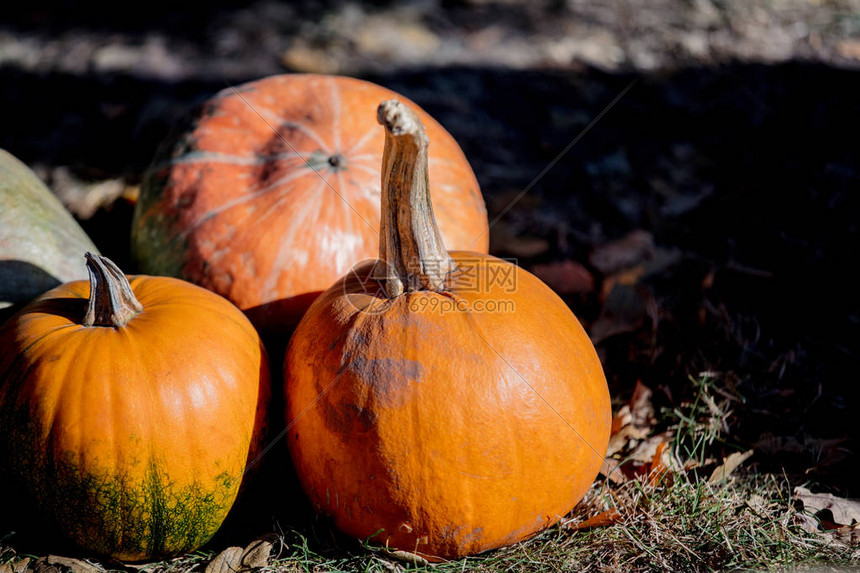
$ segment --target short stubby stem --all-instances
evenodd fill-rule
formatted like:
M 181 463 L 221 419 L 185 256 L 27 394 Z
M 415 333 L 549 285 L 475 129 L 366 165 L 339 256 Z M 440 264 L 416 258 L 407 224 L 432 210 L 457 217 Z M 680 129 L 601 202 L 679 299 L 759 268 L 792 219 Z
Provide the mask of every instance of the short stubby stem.
M 143 306 L 136 298 L 124 273 L 108 258 L 87 252 L 85 256 L 90 282 L 90 294 L 87 310 L 82 322 L 84 326 L 120 327 L 125 325 L 135 316 L 143 311 Z

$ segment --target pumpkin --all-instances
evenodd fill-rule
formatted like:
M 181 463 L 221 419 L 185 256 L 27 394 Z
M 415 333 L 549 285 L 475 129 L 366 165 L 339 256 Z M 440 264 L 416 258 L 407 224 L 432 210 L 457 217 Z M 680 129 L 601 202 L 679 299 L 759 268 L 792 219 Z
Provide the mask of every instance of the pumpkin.
M 91 280 L 66 283 L 43 294 L 8 320 L 0 330 L 0 468 L 11 470 L 12 476 L 62 532 L 83 549 L 129 562 L 180 554 L 201 546 L 216 532 L 235 500 L 248 461 L 255 458 L 265 426 L 265 410 L 270 389 L 266 355 L 256 331 L 240 310 L 220 296 L 178 279 L 142 276 L 127 278 L 110 260 L 87 253 L 86 262 Z
M 384 139 L 372 117 L 378 101 L 396 96 L 394 92 L 372 83 L 348 77 L 288 74 L 269 77 L 220 92 L 191 117 L 189 126 L 167 142 L 145 176 L 133 219 L 132 250 L 141 272 L 183 278 L 221 294 L 239 306 L 264 333 L 290 331 L 313 299 L 360 260 L 375 257 L 378 246 L 380 188 L 379 168 Z M 441 231 L 450 245 L 487 252 L 488 246 L 486 211 L 474 173 L 454 138 L 432 118 L 412 104 L 435 141 L 429 161 Z
M 87 277 L 86 271 L 78 262 L 85 252 L 97 252 L 96 248 L 72 216 L 36 175 L 22 162 L 5 150 L 0 149 L 0 310 L 29 302 L 38 295 L 62 283 Z
M 584 329 L 563 301 L 535 276 L 501 259 L 475 252 L 447 251 L 435 223 L 427 186 L 427 137 L 417 116 L 397 101 L 385 101 L 378 109 L 386 134 L 382 188 L 382 237 L 379 260 L 359 267 L 322 294 L 301 320 L 288 347 L 284 367 L 289 450 L 302 486 L 314 506 L 346 534 L 434 559 L 457 558 L 515 542 L 557 522 L 581 499 L 597 475 L 608 443 L 611 421 L 610 397 L 600 361 Z

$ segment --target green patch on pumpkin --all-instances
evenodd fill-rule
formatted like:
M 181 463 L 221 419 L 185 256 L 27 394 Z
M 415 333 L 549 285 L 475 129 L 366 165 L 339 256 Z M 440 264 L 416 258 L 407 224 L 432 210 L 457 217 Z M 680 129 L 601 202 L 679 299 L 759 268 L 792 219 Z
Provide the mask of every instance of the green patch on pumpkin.
M 16 446 L 27 443 L 28 432 L 20 430 L 31 425 L 31 421 L 21 420 L 22 425 L 5 427 L 9 432 L 3 455 L 9 462 L 10 477 L 22 486 L 42 514 L 49 518 L 66 537 L 86 551 L 126 561 L 138 561 L 175 556 L 195 550 L 209 541 L 222 524 L 238 493 L 241 476 L 225 471 L 204 482 L 199 481 L 178 486 L 156 461 L 143 462 L 147 466 L 133 475 L 104 471 L 97 474 L 83 469 L 77 464 L 78 456 L 70 452 L 63 456 Z
M 198 482 L 177 488 L 155 462 L 151 462 L 143 480 L 121 475 L 95 475 L 82 472 L 76 467 L 65 464 L 54 472 L 42 473 L 48 480 L 36 489 L 39 505 L 48 510 L 63 532 L 78 545 L 94 552 L 123 560 L 136 561 L 182 554 L 202 546 L 216 533 L 233 503 L 237 492 L 237 480 L 223 473 L 208 485 Z

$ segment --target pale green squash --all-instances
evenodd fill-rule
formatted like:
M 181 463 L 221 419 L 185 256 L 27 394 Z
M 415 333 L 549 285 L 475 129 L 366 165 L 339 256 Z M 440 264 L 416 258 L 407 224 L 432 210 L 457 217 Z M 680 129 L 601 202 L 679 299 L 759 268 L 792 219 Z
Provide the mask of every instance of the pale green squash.
M 0 149 L 0 322 L 12 307 L 18 307 L 59 284 L 80 279 L 87 279 L 86 268 L 82 263 L 85 252 L 97 252 L 96 248 L 81 227 L 56 197 L 26 165 L 5 150 Z

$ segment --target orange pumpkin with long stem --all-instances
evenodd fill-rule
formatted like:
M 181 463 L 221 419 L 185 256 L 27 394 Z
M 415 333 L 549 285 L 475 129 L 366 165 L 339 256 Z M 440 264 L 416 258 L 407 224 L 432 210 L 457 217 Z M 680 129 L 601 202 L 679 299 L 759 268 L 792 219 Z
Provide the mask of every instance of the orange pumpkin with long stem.
M 607 384 L 597 354 L 582 326 L 561 299 L 533 275 L 500 259 L 474 252 L 447 252 L 437 229 L 427 188 L 427 137 L 417 116 L 398 101 L 386 101 L 377 112 L 387 134 L 382 173 L 382 236 L 379 261 L 358 267 L 319 297 L 302 319 L 290 343 L 284 364 L 289 448 L 301 483 L 313 504 L 347 534 L 434 559 L 455 558 L 516 542 L 558 521 L 581 499 L 598 473 L 609 438 L 611 414 Z
M 247 465 L 260 450 L 270 386 L 266 355 L 259 337 L 243 313 L 224 298 L 192 284 L 172 278 L 139 276 L 129 279 L 107 258 L 86 254 L 90 280 L 67 283 L 45 293 L 8 320 L 0 330 L 0 471 L 9 471 L 64 534 L 82 548 L 121 560 L 136 561 L 179 554 L 199 548 L 217 531 L 236 498 Z
M 132 248 L 141 272 L 182 278 L 219 293 L 238 305 L 265 335 L 288 333 L 317 295 L 350 269 L 355 261 L 375 257 L 378 249 L 380 210 L 379 168 L 384 140 L 372 116 L 378 102 L 398 95 L 376 84 L 348 77 L 293 74 L 275 76 L 226 89 L 204 104 L 188 128 L 166 145 L 143 181 L 133 223 Z M 487 252 L 486 211 L 475 175 L 453 136 L 412 103 L 435 141 L 430 166 L 441 232 L 450 245 Z

